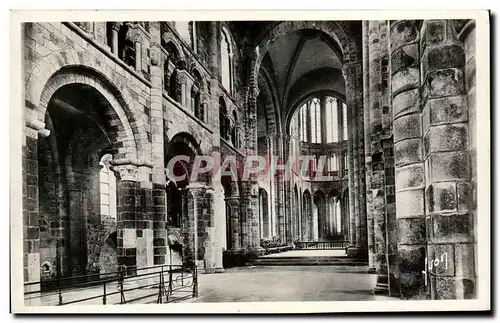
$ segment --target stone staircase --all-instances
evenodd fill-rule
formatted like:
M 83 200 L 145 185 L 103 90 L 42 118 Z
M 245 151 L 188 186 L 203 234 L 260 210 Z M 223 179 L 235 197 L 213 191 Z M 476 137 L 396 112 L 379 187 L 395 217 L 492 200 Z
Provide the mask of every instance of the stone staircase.
M 362 266 L 367 265 L 367 261 L 363 259 L 349 258 L 345 256 L 325 256 L 309 257 L 311 256 L 303 257 L 291 257 L 269 256 L 264 257 L 259 257 L 251 260 L 247 262 L 247 265 L 260 266 Z

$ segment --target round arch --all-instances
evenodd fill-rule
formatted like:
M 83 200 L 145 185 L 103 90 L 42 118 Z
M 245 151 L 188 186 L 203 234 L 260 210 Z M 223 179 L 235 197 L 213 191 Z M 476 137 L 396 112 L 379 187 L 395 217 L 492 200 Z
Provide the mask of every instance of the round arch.
M 200 144 L 193 135 L 187 132 L 179 132 L 174 135 L 170 141 L 168 141 L 167 152 L 171 145 L 175 143 L 180 143 L 184 144 L 191 149 L 194 153 L 198 155 L 202 155 L 203 153 Z
M 26 83 L 26 118 L 27 122 L 37 121 L 43 123 L 50 99 L 57 90 L 65 85 L 76 84 L 83 84 L 91 87 L 100 93 L 110 104 L 113 111 L 108 111 L 117 121 L 117 129 L 122 136 L 121 141 L 126 149 L 128 158 L 137 159 L 137 155 L 147 155 L 148 147 L 148 142 L 145 123 L 142 117 L 143 112 L 139 106 L 135 106 L 132 98 L 125 84 L 113 77 L 113 71 L 104 61 L 87 53 L 74 50 L 64 50 L 52 53 L 41 59 L 28 75 Z
M 283 21 L 274 26 L 257 39 L 253 53 L 250 54 L 251 62 L 249 80 L 250 86 L 255 85 L 263 58 L 271 46 L 274 39 L 285 36 L 290 33 L 305 29 L 311 29 L 323 32 L 339 45 L 341 53 L 342 62 L 354 61 L 358 61 L 360 53 L 359 46 L 355 41 L 348 36 L 345 30 L 349 28 L 349 22 L 325 21 Z
M 166 51 L 170 43 L 174 49 L 175 48 L 176 51 L 179 56 L 179 60 L 183 61 L 185 60 L 185 56 L 183 50 L 182 51 L 182 46 L 178 41 L 173 35 L 172 33 L 163 33 L 161 41 L 161 45 Z

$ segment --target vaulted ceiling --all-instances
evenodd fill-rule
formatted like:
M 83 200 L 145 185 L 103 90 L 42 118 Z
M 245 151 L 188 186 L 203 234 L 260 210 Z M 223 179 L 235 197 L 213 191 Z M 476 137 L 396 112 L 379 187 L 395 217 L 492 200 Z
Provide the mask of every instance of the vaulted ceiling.
M 309 72 L 322 69 L 329 70 L 341 70 L 342 64 L 338 50 L 333 43 L 326 35 L 318 31 L 306 30 L 301 30 L 276 39 L 269 49 L 267 53 L 273 74 L 274 83 L 280 105 L 286 104 L 286 100 L 290 90 L 297 81 Z
M 342 63 L 340 49 L 337 43 L 321 31 L 305 29 L 289 33 L 285 36 L 274 39 L 263 59 L 259 76 L 259 87 L 261 95 L 266 97 L 261 103 L 264 107 L 259 105 L 258 117 L 259 121 L 260 135 L 265 135 L 266 132 L 272 132 L 285 125 L 292 109 L 303 99 L 314 92 L 333 91 L 341 95 L 345 94 L 345 85 L 342 75 Z M 262 81 L 267 85 L 263 86 Z

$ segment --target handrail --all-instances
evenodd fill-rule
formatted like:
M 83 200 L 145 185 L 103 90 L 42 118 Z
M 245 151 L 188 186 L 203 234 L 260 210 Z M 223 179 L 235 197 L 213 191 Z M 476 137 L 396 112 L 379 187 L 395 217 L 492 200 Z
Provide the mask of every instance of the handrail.
M 350 241 L 348 240 L 332 240 L 330 241 L 298 241 L 294 242 L 294 244 L 297 249 L 312 250 L 342 250 L 346 248 L 350 245 Z
M 86 302 L 101 299 L 104 306 L 115 296 L 120 298 L 114 303 L 123 304 L 148 300 L 148 298 L 156 297 L 156 303 L 168 303 L 187 298 L 184 294 L 179 297 L 175 294 L 190 292 L 191 297 L 198 297 L 197 274 L 197 269 L 195 265 L 158 265 L 139 268 L 135 266 L 128 267 L 120 266 L 118 271 L 102 274 L 92 274 L 69 277 L 63 277 L 56 279 L 25 283 L 25 301 L 36 300 L 58 306 Z M 118 275 L 116 277 L 92 280 L 91 279 L 99 275 L 114 275 Z M 91 280 L 66 285 L 63 283 L 72 280 Z M 39 289 L 31 290 L 38 283 Z M 48 288 L 43 288 L 48 284 L 53 284 Z M 101 287 L 103 292 L 98 293 Z

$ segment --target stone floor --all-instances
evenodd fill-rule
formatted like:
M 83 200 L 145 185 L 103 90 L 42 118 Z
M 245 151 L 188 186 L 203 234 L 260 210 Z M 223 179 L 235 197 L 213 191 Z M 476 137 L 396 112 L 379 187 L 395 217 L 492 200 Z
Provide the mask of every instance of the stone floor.
M 373 291 L 376 280 L 376 275 L 367 273 L 367 266 L 252 266 L 232 268 L 221 274 L 199 274 L 199 297 L 188 302 L 226 302 L 291 301 L 337 301 L 376 300 Z

